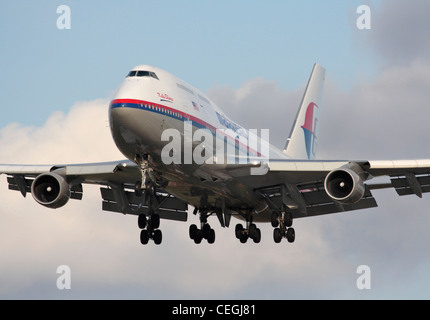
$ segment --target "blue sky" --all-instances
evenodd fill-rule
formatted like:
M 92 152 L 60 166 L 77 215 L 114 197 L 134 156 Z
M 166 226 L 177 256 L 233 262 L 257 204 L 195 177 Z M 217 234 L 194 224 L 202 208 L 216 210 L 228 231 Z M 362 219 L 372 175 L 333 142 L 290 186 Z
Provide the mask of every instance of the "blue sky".
M 238 87 L 247 80 L 258 77 L 277 82 L 281 88 L 292 89 L 300 86 L 305 82 L 314 62 L 324 65 L 337 83 L 347 89 L 359 73 L 372 74 L 372 62 L 366 49 L 360 41 L 361 36 L 355 27 L 357 15 L 355 11 L 361 1 L 320 1 L 316 0 L 298 1 L 130 1 L 116 2 L 75 0 L 71 1 L 13 1 L 8 0 L 0 2 L 0 41 L 2 45 L 0 65 L 2 71 L 0 75 L 1 99 L 5 107 L 0 122 L 1 127 L 12 121 L 30 125 L 41 125 L 54 110 L 68 110 L 75 101 L 110 97 L 130 68 L 139 64 L 151 64 L 165 69 L 206 92 L 214 84 Z M 71 10 L 71 30 L 58 30 L 56 24 L 59 14 L 55 11 L 60 4 L 68 5 Z

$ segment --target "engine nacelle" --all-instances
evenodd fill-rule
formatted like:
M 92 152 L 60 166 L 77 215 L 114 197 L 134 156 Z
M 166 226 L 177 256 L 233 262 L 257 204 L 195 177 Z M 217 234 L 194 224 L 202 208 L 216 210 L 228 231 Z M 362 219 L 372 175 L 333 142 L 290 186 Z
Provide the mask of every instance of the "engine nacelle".
M 69 183 L 60 175 L 53 172 L 45 173 L 38 175 L 33 182 L 31 187 L 31 191 L 32 195 L 36 202 L 44 206 L 51 208 L 58 208 L 63 206 L 67 203 L 70 198 L 71 192 Z
M 325 190 L 329 197 L 338 202 L 342 204 L 353 204 L 359 201 L 363 197 L 365 190 L 364 182 L 360 177 L 355 171 L 348 168 L 340 168 L 330 172 L 325 179 L 324 186 Z

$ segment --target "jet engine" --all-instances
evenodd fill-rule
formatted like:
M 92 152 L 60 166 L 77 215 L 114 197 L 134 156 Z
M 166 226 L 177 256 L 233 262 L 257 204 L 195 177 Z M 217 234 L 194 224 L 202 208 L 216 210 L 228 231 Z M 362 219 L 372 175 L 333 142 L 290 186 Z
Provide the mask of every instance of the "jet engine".
M 67 203 L 70 198 L 71 194 L 70 186 L 68 182 L 60 175 L 54 172 L 50 172 L 38 175 L 33 182 L 31 187 L 31 191 L 32 195 L 36 202 L 44 206 L 51 208 L 58 208 L 63 206 Z
M 325 177 L 324 186 L 325 190 L 329 197 L 338 202 L 342 204 L 353 204 L 359 201 L 363 197 L 365 190 L 365 186 L 363 180 L 360 176 L 356 171 L 346 167 L 343 167 L 332 171 Z

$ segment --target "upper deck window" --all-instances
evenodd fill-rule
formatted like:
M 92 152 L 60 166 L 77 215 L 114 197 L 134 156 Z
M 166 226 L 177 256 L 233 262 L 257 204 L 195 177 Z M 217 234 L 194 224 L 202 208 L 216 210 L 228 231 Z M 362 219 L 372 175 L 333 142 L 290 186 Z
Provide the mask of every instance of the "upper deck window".
M 159 79 L 155 73 L 154 72 L 139 70 L 133 70 L 128 73 L 127 77 L 151 77 L 156 79 L 159 80 Z

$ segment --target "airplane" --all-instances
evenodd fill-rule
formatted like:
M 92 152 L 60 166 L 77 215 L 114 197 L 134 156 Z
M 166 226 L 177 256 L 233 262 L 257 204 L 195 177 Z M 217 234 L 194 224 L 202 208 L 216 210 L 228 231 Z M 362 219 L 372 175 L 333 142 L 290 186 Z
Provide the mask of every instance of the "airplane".
M 147 65 L 136 66 L 127 75 L 109 105 L 109 123 L 114 142 L 126 160 L 97 163 L 40 165 L 0 164 L 0 174 L 7 175 L 8 189 L 18 191 L 25 197 L 30 192 L 36 202 L 43 206 L 54 209 L 62 207 L 71 199 L 82 200 L 84 184 L 100 185 L 102 210 L 137 216 L 141 244 L 146 245 L 150 240 L 159 246 L 163 237 L 160 228 L 160 219 L 187 222 L 189 205 L 194 207 L 193 214 L 199 216 L 200 225 L 190 224 L 189 236 L 197 245 L 204 239 L 211 244 L 215 242 L 215 231 L 208 223 L 209 216 L 216 216 L 222 228 L 229 227 L 233 216 L 243 222 L 237 223 L 234 232 L 237 239 L 244 244 L 249 239 L 258 244 L 261 240 L 261 232 L 256 223 L 272 223 L 274 243 L 279 243 L 284 239 L 291 243 L 295 241 L 295 231 L 292 225 L 295 219 L 341 212 L 378 207 L 371 191 L 393 187 L 400 196 L 414 194 L 420 197 L 430 190 L 430 159 L 412 160 L 316 160 L 316 152 L 325 68 L 315 63 L 284 149 L 280 149 L 270 144 L 264 130 L 259 138 L 258 130 L 247 130 L 232 120 L 206 95 L 184 81 L 161 69 Z M 371 183 L 371 178 L 389 176 L 389 182 Z

